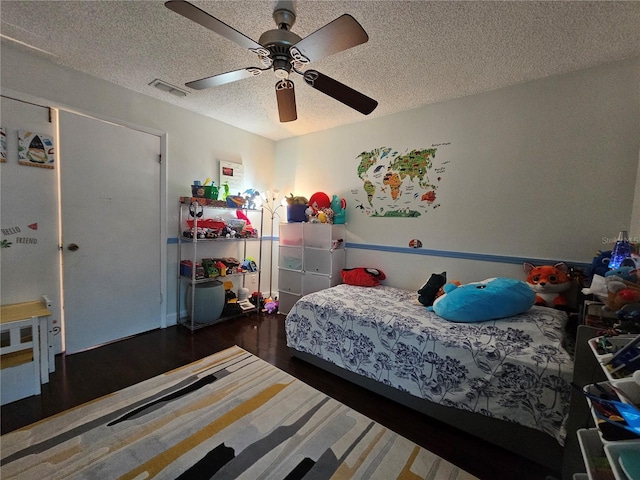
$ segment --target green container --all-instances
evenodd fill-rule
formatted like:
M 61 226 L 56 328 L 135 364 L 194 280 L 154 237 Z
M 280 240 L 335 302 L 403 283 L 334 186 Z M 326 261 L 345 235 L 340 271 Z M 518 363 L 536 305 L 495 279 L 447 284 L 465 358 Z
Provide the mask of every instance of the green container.
M 218 187 L 214 186 L 205 186 L 205 197 L 211 199 L 217 200 L 218 198 Z

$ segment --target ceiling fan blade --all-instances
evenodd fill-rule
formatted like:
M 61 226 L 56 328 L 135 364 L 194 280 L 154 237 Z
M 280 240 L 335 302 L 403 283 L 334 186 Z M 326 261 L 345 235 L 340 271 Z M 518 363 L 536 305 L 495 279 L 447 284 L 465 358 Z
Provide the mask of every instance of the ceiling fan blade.
M 303 76 L 306 83 L 317 90 L 366 115 L 370 114 L 378 105 L 377 101 L 337 81 L 315 70 L 308 70 L 304 72 Z
M 180 0 L 170 0 L 165 2 L 165 6 L 171 10 L 203 26 L 243 47 L 252 51 L 261 50 L 265 50 L 262 46 L 253 40 L 223 22 L 197 7 L 186 1 Z
M 229 83 L 259 75 L 264 70 L 253 67 L 243 69 L 224 73 L 194 81 L 184 84 L 188 87 L 196 90 L 200 90 Z
M 303 63 L 312 62 L 322 58 L 367 42 L 369 37 L 360 24 L 350 15 L 344 14 L 303 39 L 291 48 L 291 52 L 294 60 L 299 60 Z M 296 58 L 299 52 L 301 58 Z
M 297 119 L 297 111 L 296 106 L 294 85 L 291 80 L 283 79 L 276 84 L 276 93 L 280 122 L 289 122 Z

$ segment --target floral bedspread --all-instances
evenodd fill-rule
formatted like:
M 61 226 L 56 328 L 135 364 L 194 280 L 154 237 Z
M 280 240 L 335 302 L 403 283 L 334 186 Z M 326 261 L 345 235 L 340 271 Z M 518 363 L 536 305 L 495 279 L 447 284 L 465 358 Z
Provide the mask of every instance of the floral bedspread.
M 525 313 L 506 319 L 469 324 L 448 322 L 418 303 L 417 293 L 386 286 L 358 287 L 343 284 L 302 297 L 291 310 L 286 319 L 287 346 L 321 358 L 349 370 L 433 402 L 513 422 L 548 433 L 564 445 L 564 424 L 569 408 L 573 361 L 562 345 L 567 318 L 565 313 L 549 308 L 535 306 Z

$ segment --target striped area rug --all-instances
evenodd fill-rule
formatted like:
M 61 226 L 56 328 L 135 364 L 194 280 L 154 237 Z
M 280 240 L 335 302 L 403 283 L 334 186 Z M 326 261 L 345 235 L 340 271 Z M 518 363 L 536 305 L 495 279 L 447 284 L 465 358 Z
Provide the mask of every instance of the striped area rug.
M 348 479 L 432 479 L 463 480 L 476 478 L 446 461 L 236 346 L 181 368 L 140 383 L 1 437 L 0 472 L 1 479 L 150 479 Z

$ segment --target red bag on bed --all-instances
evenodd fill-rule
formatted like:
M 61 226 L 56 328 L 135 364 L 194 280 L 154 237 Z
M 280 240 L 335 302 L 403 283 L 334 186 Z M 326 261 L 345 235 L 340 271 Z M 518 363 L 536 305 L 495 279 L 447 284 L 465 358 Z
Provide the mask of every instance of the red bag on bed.
M 380 284 L 380 280 L 386 279 L 385 273 L 378 269 L 372 268 L 356 267 L 358 268 L 344 269 L 341 272 L 342 279 L 345 284 L 368 287 L 376 286 Z

